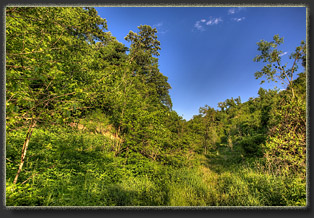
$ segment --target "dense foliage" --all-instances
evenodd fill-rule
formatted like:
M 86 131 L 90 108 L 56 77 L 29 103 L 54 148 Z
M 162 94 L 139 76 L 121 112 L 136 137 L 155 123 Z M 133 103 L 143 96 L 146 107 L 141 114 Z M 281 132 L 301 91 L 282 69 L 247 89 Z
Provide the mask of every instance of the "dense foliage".
M 106 20 L 98 16 L 95 8 L 63 7 L 7 7 L 6 12 L 6 145 L 6 206 L 13 206 L 179 206 L 274 206 L 306 206 L 306 72 L 300 73 L 295 80 L 299 62 L 306 68 L 306 46 L 304 42 L 291 55 L 294 64 L 289 68 L 281 63 L 279 46 L 284 40 L 276 34 L 272 42 L 262 41 L 257 43 L 260 54 L 253 60 L 267 62 L 264 68 L 255 74 L 256 78 L 265 77 L 269 80 L 287 81 L 287 88 L 283 91 L 259 88 L 258 96 L 242 103 L 240 97 L 228 99 L 218 103 L 218 110 L 205 105 L 190 121 L 186 121 L 173 110 L 169 90 L 171 86 L 158 67 L 158 58 L 161 47 L 156 34 L 156 29 L 146 25 L 139 26 L 137 32 L 130 31 L 125 39 L 131 43 L 130 49 L 118 41 L 108 30 Z

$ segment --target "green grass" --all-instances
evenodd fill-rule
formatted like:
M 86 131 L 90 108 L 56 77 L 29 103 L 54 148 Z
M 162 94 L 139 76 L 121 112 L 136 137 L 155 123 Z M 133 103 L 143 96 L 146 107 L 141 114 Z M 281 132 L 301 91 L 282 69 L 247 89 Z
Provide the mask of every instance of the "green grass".
M 21 149 L 25 135 L 25 129 L 7 133 L 6 197 L 6 206 L 306 206 L 306 180 L 298 175 L 275 174 L 263 167 L 260 161 L 242 157 L 240 152 L 232 151 L 226 147 L 220 147 L 218 151 L 213 151 L 205 156 L 199 155 L 194 158 L 200 159 L 197 164 L 178 167 L 169 164 L 153 161 L 135 153 L 131 153 L 125 158 L 115 156 L 113 147 L 115 143 L 110 137 L 100 134 L 93 134 L 87 131 L 83 132 L 61 127 L 57 128 L 36 128 L 31 139 L 25 163 L 17 184 L 12 184 L 19 164 Z

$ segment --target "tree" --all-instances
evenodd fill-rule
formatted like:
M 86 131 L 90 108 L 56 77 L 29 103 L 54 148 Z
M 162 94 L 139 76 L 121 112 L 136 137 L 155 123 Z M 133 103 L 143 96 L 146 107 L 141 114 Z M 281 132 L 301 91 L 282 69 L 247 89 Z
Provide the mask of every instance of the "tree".
M 300 98 L 294 101 L 289 101 L 286 92 L 281 92 L 279 97 L 270 112 L 269 129 L 265 146 L 266 150 L 265 155 L 267 161 L 270 166 L 276 168 L 280 167 L 285 169 L 287 173 L 293 171 L 299 172 L 305 175 L 306 169 L 306 103 L 305 98 Z
M 129 58 L 129 62 L 131 63 L 133 70 L 133 75 L 139 76 L 142 80 L 142 82 L 148 85 L 149 89 L 147 93 L 147 97 L 154 99 L 154 95 L 158 99 L 159 99 L 157 103 L 161 103 L 165 105 L 170 109 L 172 108 L 172 104 L 171 99 L 169 95 L 169 90 L 171 87 L 167 81 L 169 79 L 161 73 L 158 68 L 158 59 L 154 56 L 159 56 L 160 43 L 157 39 L 157 32 L 156 28 L 152 28 L 147 25 L 142 25 L 138 27 L 139 31 L 137 34 L 130 30 L 129 34 L 124 38 L 131 43 Z
M 86 93 L 82 87 L 90 82 L 89 77 L 88 62 L 92 44 L 97 40 L 107 44 L 110 39 L 109 35 L 104 32 L 107 28 L 106 20 L 99 17 L 94 8 L 30 7 L 8 7 L 6 10 L 6 71 L 7 81 L 6 83 L 7 129 L 15 128 L 19 125 L 23 126 L 28 123 L 28 128 L 22 150 L 20 166 L 13 183 L 16 183 L 22 169 L 32 132 L 37 123 L 47 124 L 56 123 L 63 123 L 71 119 L 71 116 L 77 115 L 82 107 L 82 99 L 86 98 Z
M 265 155 L 267 163 L 272 167 L 276 168 L 281 167 L 290 172 L 294 170 L 305 174 L 306 164 L 306 77 L 305 73 L 300 73 L 298 79 L 293 79 L 298 69 L 298 62 L 300 62 L 305 69 L 306 65 L 306 45 L 303 40 L 301 43 L 289 57 L 293 60 L 291 68 L 287 68 L 287 64 L 283 65 L 281 62 L 281 55 L 284 53 L 276 48 L 283 43 L 283 39 L 275 34 L 273 41 L 269 42 L 262 40 L 257 44 L 261 55 L 255 56 L 254 61 L 258 62 L 260 61 L 267 62 L 267 65 L 262 68 L 262 70 L 255 73 L 255 77 L 258 78 L 265 76 L 267 80 L 274 81 L 280 80 L 282 83 L 287 85 L 287 89 L 277 94 L 275 89 L 267 91 L 261 88 L 258 93 L 261 101 L 261 120 L 262 124 L 267 125 L 267 136 L 265 146 Z M 290 90 L 292 94 L 291 98 Z
M 150 59 L 154 56 L 158 56 L 160 55 L 158 51 L 158 50 L 162 49 L 160 47 L 160 43 L 157 39 L 157 29 L 155 28 L 151 28 L 150 26 L 146 25 L 142 25 L 138 27 L 139 31 L 138 33 L 134 33 L 133 31 L 130 31 L 128 35 L 124 39 L 130 42 L 131 42 L 130 54 L 130 58 L 132 62 L 133 60 L 138 64 L 143 66 L 147 65 L 152 64 L 152 59 Z
M 211 145 L 213 148 L 215 145 L 218 140 L 218 136 L 216 130 L 216 122 L 215 124 L 216 118 L 216 113 L 215 109 L 210 107 L 207 105 L 204 106 L 206 107 L 201 107 L 199 110 L 200 114 L 204 115 L 203 116 L 203 126 L 204 142 L 203 140 L 205 155 L 207 152 L 207 148 Z
M 260 55 L 257 55 L 253 60 L 256 62 L 264 61 L 263 62 L 267 63 L 261 70 L 256 72 L 255 75 L 256 79 L 260 78 L 264 76 L 266 77 L 267 81 L 273 81 L 277 82 L 279 80 L 284 84 L 285 84 L 291 89 L 292 95 L 292 100 L 295 95 L 294 90 L 291 86 L 294 78 L 294 75 L 298 68 L 298 62 L 302 60 L 302 65 L 305 66 L 306 62 L 306 45 L 304 41 L 301 41 L 301 45 L 296 48 L 295 52 L 291 54 L 289 58 L 293 59 L 293 63 L 291 67 L 287 69 L 287 64 L 283 65 L 281 62 L 281 56 L 283 55 L 283 51 L 277 49 L 278 46 L 283 43 L 283 38 L 280 38 L 278 34 L 273 37 L 273 41 L 269 42 L 262 40 L 257 43 L 258 47 L 258 51 L 261 51 Z M 261 84 L 266 81 L 262 80 Z
M 225 111 L 226 107 L 227 107 L 226 102 L 220 102 L 219 101 L 218 106 L 221 110 L 223 113 Z

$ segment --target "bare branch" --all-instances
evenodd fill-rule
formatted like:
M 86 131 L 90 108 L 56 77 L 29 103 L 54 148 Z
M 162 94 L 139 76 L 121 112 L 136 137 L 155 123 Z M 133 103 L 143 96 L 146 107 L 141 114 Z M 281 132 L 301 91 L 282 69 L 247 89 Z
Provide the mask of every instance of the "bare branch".
M 292 80 L 295 66 L 296 62 L 299 58 L 299 53 L 297 53 L 297 54 L 292 67 L 291 70 L 291 80 Z
M 31 70 L 33 68 L 22 66 L 10 65 L 6 65 L 6 67 L 18 69 L 19 68 Z

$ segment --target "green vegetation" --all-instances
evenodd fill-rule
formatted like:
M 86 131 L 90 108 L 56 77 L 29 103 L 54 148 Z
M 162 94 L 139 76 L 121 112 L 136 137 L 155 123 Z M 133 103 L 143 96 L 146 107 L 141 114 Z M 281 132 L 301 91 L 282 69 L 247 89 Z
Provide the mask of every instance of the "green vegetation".
M 173 110 L 167 79 L 159 70 L 157 57 L 161 48 L 156 36 L 157 30 L 146 25 L 139 26 L 138 33 L 131 32 L 124 38 L 132 43 L 129 49 L 108 32 L 106 20 L 99 17 L 94 8 L 48 7 L 8 7 L 6 11 L 6 186 L 6 206 L 306 206 L 306 72 L 301 73 L 296 77 L 299 61 L 304 69 L 306 65 L 306 46 L 303 42 L 290 57 L 294 62 L 290 69 L 281 63 L 281 51 L 276 49 L 284 40 L 275 34 L 272 42 L 262 41 L 257 43 L 260 54 L 253 60 L 267 63 L 261 71 L 255 73 L 256 78 L 265 77 L 269 80 L 286 82 L 287 88 L 282 91 L 275 89 L 266 90 L 262 88 L 257 92 L 259 96 L 242 103 L 240 97 L 228 99 L 218 103 L 219 111 L 205 105 L 190 121 L 186 121 Z

